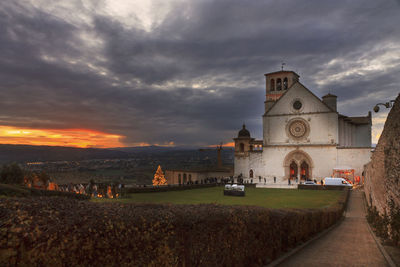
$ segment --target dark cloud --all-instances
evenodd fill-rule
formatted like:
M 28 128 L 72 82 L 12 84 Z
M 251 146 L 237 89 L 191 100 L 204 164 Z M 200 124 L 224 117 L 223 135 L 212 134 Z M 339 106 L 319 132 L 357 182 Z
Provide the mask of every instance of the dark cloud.
M 330 91 L 338 95 L 340 112 L 349 115 L 365 115 L 374 104 L 394 97 L 399 92 L 400 40 L 400 5 L 393 1 L 246 1 L 232 0 L 176 2 L 161 23 L 146 31 L 138 24 L 126 24 L 123 19 L 101 12 L 104 2 L 97 2 L 95 7 L 82 5 L 80 1 L 70 1 L 67 6 L 46 10 L 46 2 L 33 6 L 22 1 L 0 2 L 0 83 L 1 125 L 41 128 L 88 128 L 126 136 L 124 143 L 163 143 L 173 141 L 177 144 L 215 144 L 222 140 L 226 142 L 231 140 L 245 121 L 255 137 L 262 137 L 261 120 L 264 97 L 264 73 L 278 70 L 283 59 L 287 63 L 287 67 L 299 73 L 303 84 L 320 96 Z

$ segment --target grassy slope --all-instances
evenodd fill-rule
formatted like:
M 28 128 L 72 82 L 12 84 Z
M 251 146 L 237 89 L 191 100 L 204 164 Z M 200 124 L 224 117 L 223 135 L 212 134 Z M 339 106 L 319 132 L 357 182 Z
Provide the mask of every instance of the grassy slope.
M 190 204 L 213 203 L 228 205 L 250 205 L 261 206 L 269 208 L 322 208 L 334 204 L 343 192 L 331 190 L 327 191 L 311 190 L 272 189 L 264 189 L 246 188 L 246 197 L 223 196 L 223 187 L 212 187 L 214 188 L 197 189 L 181 191 L 175 191 L 155 193 L 142 193 L 130 194 L 129 198 L 114 200 L 100 199 L 92 200 L 97 202 L 110 201 L 117 201 L 127 203 L 160 203 L 183 204 Z

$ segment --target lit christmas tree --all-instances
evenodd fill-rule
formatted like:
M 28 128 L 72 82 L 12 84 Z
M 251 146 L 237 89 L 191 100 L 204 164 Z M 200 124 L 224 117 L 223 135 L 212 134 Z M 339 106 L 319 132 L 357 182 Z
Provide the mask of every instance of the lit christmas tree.
M 157 170 L 154 176 L 154 178 L 152 182 L 153 186 L 163 185 L 167 185 L 167 182 L 165 178 L 162 170 L 160 165 L 159 165 Z

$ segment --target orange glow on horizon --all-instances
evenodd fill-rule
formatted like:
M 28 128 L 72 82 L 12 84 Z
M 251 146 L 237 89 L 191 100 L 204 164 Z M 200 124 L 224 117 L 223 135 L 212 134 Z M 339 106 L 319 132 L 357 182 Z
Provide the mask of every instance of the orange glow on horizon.
M 235 143 L 234 142 L 230 142 L 228 143 L 222 144 L 222 147 L 234 147 L 235 145 Z M 207 147 L 216 147 L 220 145 L 218 145 L 210 145 Z
M 58 146 L 65 146 L 85 148 L 93 147 L 97 148 L 118 147 L 123 147 L 124 145 L 120 141 L 124 136 L 97 131 L 89 129 L 40 129 L 20 128 L 9 126 L 0 126 L 0 144 L 14 144 L 35 145 Z

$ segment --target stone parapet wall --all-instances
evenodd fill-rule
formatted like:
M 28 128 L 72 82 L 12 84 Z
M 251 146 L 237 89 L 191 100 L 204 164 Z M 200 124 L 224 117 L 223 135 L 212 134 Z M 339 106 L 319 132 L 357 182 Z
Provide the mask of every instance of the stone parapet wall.
M 396 100 L 388 116 L 382 133 L 375 150 L 371 158 L 371 162 L 365 166 L 365 192 L 369 205 L 374 205 L 381 214 L 388 210 L 388 202 L 392 199 L 397 207 L 400 207 L 400 94 Z

